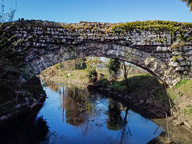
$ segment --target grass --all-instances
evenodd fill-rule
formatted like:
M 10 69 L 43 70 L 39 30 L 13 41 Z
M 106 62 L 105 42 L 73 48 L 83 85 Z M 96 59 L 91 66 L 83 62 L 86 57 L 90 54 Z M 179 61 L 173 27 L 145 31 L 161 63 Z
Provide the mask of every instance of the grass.
M 73 71 L 60 71 L 58 75 L 58 76 L 62 76 L 60 77 L 66 79 L 71 79 L 84 80 L 88 80 L 87 75 L 87 71 L 85 70 L 75 70 Z
M 154 29 L 156 31 L 169 31 L 170 33 L 174 33 L 175 31 L 180 30 L 181 32 L 182 28 L 183 27 L 190 28 L 192 27 L 192 23 L 184 23 L 169 21 L 161 21 L 157 20 L 155 21 L 141 21 L 131 22 L 116 24 L 112 26 L 112 32 L 117 33 L 122 33 L 132 31 L 135 29 L 147 30 Z
M 181 82 L 177 84 L 174 88 L 176 88 L 176 89 L 180 87 L 186 83 L 188 81 L 186 80 L 182 80 Z
M 146 74 L 134 74 L 136 75 L 131 75 L 128 79 L 129 88 L 132 90 L 131 94 L 138 98 L 143 97 L 143 95 L 146 95 L 147 97 L 151 95 L 158 101 L 160 102 L 164 102 L 168 100 L 168 97 L 166 91 L 161 83 L 154 77 L 150 75 Z M 119 79 L 116 81 L 108 81 L 107 79 L 103 79 L 102 82 L 102 84 L 107 86 L 107 85 L 111 88 L 115 90 L 122 91 L 128 90 L 127 89 L 127 87 L 125 85 L 125 80 L 121 79 Z
M 184 80 L 186 81 L 182 81 L 177 85 L 174 87 L 177 89 L 185 95 L 192 97 L 192 80 Z
M 187 107 L 188 109 L 188 113 L 189 115 L 192 114 L 192 106 Z
M 192 117 L 192 106 L 191 102 L 192 96 L 192 79 L 190 80 L 183 80 L 174 87 L 175 90 L 173 90 L 170 88 L 167 89 L 167 93 L 173 102 L 174 104 L 178 106 L 181 112 L 182 113 L 190 119 L 192 118 L 191 115 Z M 177 95 L 179 94 L 175 92 L 178 91 L 182 94 L 181 95 Z
M 110 82 L 108 83 L 110 88 L 111 88 L 118 91 L 123 91 L 127 90 L 127 88 L 125 84 L 125 83 L 124 79 L 123 81 L 116 81 Z
M 106 79 L 107 77 L 108 79 L 109 75 L 108 68 L 97 68 L 97 72 L 100 73 L 102 73 Z

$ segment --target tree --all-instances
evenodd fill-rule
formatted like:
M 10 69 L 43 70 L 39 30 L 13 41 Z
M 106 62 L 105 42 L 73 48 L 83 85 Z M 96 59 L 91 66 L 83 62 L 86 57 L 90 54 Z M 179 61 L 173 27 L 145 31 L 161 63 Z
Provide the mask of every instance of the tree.
M 11 8 L 10 12 L 6 12 L 6 14 L 4 8 L 5 10 L 4 1 L 5 0 L 2 0 L 1 5 L 0 20 L 0 22 L 1 24 L 5 22 L 9 22 L 13 21 L 14 16 L 16 11 L 17 11 L 16 8 L 17 4 L 16 2 L 15 9 L 13 9 Z
M 126 66 L 125 62 L 123 62 L 124 74 L 125 81 L 126 83 L 126 87 L 129 88 L 127 76 L 128 76 L 128 72 L 130 68 L 129 66 L 127 70 L 127 66 Z
M 5 8 L 4 4 L 4 0 L 2 0 L 1 5 L 0 3 L 1 7 L 0 5 L 1 9 L 0 14 L 0 51 L 2 55 L 3 53 L 3 51 L 7 50 L 9 46 L 7 45 L 10 40 L 11 42 L 12 37 L 13 39 L 14 37 L 15 36 L 9 37 L 6 36 L 6 31 L 3 27 L 3 25 L 5 22 L 9 22 L 13 20 L 16 10 L 17 9 L 11 9 L 11 11 L 6 13 L 5 14 L 4 8 Z M 13 46 L 17 44 L 17 43 L 21 41 L 19 40 L 11 44 Z M 13 22 L 13 24 L 8 27 L 11 28 L 14 24 Z
M 182 0 L 180 1 L 186 2 L 187 6 L 190 7 L 190 11 L 192 11 L 192 0 Z
M 96 69 L 97 67 L 101 62 L 99 59 L 100 58 L 94 57 L 87 57 L 86 60 L 87 69 Z
M 108 62 L 108 64 L 107 62 L 105 66 L 108 68 L 111 78 L 117 79 L 117 75 L 120 69 L 120 66 L 121 62 L 117 59 L 110 59 Z
M 81 70 L 86 69 L 87 65 L 86 67 L 86 59 L 85 59 L 79 58 L 81 59 L 75 59 L 75 69 L 77 70 Z
M 100 58 L 94 57 L 87 57 L 86 59 L 86 63 L 87 67 L 88 75 L 87 75 L 90 81 L 91 82 L 95 82 L 97 79 L 97 71 L 96 70 L 97 66 L 102 62 L 98 59 Z

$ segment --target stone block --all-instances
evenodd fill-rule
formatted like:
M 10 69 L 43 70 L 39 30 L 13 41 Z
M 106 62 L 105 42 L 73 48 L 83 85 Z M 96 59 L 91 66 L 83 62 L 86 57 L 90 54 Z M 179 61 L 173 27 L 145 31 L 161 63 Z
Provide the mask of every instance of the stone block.
M 187 60 L 191 62 L 192 62 L 192 56 L 190 56 L 190 58 L 189 56 Z
M 173 54 L 172 55 L 176 56 L 181 54 L 179 53 L 181 52 L 175 51 L 171 53 Z
M 162 51 L 162 49 L 159 45 L 156 50 L 158 51 Z
M 178 67 L 174 70 L 177 71 L 184 71 L 184 68 L 182 67 Z
M 186 75 L 189 73 L 186 71 L 184 71 L 183 74 Z
M 164 52 L 168 51 L 168 48 L 166 47 L 162 47 L 162 51 Z
M 180 61 L 180 66 L 186 66 L 187 65 L 185 61 Z
M 189 50 L 189 51 L 185 53 L 185 55 L 190 56 L 192 56 L 192 50 Z
M 192 72 L 190 72 L 189 71 L 188 76 L 192 78 Z
M 185 46 L 183 47 L 184 51 L 188 51 L 189 49 L 189 47 L 187 46 Z
M 170 66 L 174 67 L 178 67 L 179 65 L 179 63 L 177 62 L 172 62 L 171 61 Z

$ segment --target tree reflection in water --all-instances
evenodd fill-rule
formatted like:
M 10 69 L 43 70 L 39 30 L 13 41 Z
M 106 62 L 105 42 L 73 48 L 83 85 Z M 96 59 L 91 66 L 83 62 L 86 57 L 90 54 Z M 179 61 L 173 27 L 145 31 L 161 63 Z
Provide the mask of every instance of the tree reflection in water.
M 104 139 L 108 143 L 129 143 L 134 141 L 139 143 L 139 139 L 135 137 L 149 137 L 143 129 L 149 127 L 143 122 L 146 120 L 139 115 L 131 111 L 128 106 L 124 106 L 119 102 L 101 95 L 101 94 L 90 93 L 84 89 L 79 88 L 64 84 L 55 84 L 51 83 L 53 84 L 47 86 L 54 92 L 50 92 L 50 99 L 47 100 L 51 103 L 51 109 L 46 111 L 42 112 L 42 114 L 50 111 L 51 110 L 53 114 L 47 114 L 48 119 L 52 120 L 52 132 L 47 133 L 47 141 L 45 140 L 48 143 L 59 143 L 64 140 L 65 141 L 74 143 L 83 142 L 102 143 Z M 59 122 L 57 118 L 57 124 L 54 123 L 55 118 L 50 118 L 51 115 L 53 115 L 60 119 Z M 135 128 L 140 130 L 141 134 L 135 131 Z M 139 125 L 144 124 L 144 127 L 140 128 Z M 63 135 L 64 139 L 60 140 L 61 135 Z M 76 140 L 72 139 L 76 136 Z M 143 140 L 143 142 L 147 142 L 147 140 Z M 59 97 L 60 100 L 56 102 Z M 157 129 L 158 133 L 161 131 Z M 155 137 L 150 135 L 153 139 Z M 98 138 L 92 138 L 96 136 Z M 54 100 L 54 105 L 52 104 Z M 132 118 L 132 123 L 130 123 Z
M 129 136 L 132 136 L 131 130 L 130 130 L 127 119 L 128 113 L 129 108 L 124 106 L 120 103 L 113 100 L 109 98 L 108 111 L 107 115 L 108 115 L 109 119 L 108 117 L 107 126 L 109 130 L 112 130 L 118 131 L 120 132 L 117 138 L 117 139 L 121 139 L 119 140 L 120 142 L 119 141 L 120 144 L 127 143 L 128 143 L 128 140 Z M 122 114 L 122 111 L 125 111 L 125 115 Z

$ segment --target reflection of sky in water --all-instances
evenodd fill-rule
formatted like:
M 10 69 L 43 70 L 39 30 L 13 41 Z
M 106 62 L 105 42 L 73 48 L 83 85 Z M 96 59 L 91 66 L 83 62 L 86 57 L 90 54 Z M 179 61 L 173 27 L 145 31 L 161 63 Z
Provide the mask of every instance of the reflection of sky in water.
M 90 95 L 86 97 L 84 92 L 83 98 L 83 102 L 77 98 L 78 103 L 74 103 L 75 96 L 72 96 L 70 99 L 68 95 L 70 92 L 68 87 L 64 87 L 64 92 L 65 98 L 63 101 L 63 88 L 61 85 L 59 88 L 55 88 L 55 91 L 47 87 L 43 87 L 48 97 L 43 108 L 41 110 L 38 115 L 38 117 L 42 116 L 46 121 L 49 128 L 49 134 L 48 134 L 50 138 L 49 143 L 66 143 L 75 144 L 80 143 L 84 144 L 89 143 L 101 143 L 121 143 L 142 144 L 148 142 L 159 135 L 162 130 L 160 127 L 157 131 L 155 130 L 159 127 L 151 121 L 144 118 L 138 114 L 130 110 L 127 111 L 126 123 L 124 120 L 126 113 L 126 108 L 119 103 L 113 101 L 102 96 L 98 94 L 94 96 Z M 68 120 L 81 121 L 76 126 L 70 125 Z M 83 109 L 85 105 L 88 106 L 93 106 L 90 110 L 76 111 L 76 109 Z M 81 118 L 69 118 L 69 116 L 79 116 L 81 113 Z M 71 111 L 68 106 L 67 109 L 67 105 L 73 107 Z M 79 91 L 76 92 L 80 95 L 81 96 Z M 69 100 L 70 104 L 67 104 Z M 84 118 L 84 120 L 80 119 Z M 113 127 L 109 129 L 109 127 Z M 72 92 L 73 95 L 75 94 Z

